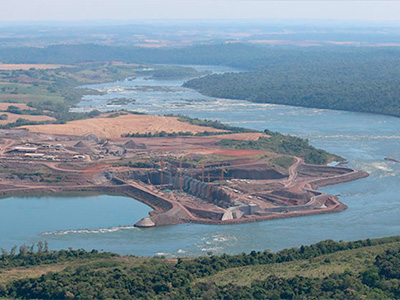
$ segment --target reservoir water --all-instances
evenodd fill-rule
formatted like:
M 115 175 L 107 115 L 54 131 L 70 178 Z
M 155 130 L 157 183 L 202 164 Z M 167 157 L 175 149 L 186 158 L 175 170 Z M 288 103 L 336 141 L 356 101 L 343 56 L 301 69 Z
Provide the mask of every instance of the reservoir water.
M 265 128 L 306 138 L 315 146 L 345 157 L 351 166 L 369 172 L 370 177 L 356 181 L 324 188 L 325 192 L 340 195 L 340 200 L 349 206 L 348 210 L 341 213 L 285 219 L 246 224 L 218 226 L 186 224 L 147 229 L 138 229 L 130 226 L 151 210 L 147 206 L 130 198 L 117 196 L 61 197 L 47 197 L 11 198 L 0 200 L 0 247 L 10 248 L 15 244 L 28 243 L 47 240 L 53 249 L 72 247 L 90 249 L 94 248 L 126 254 L 145 255 L 185 256 L 204 255 L 210 251 L 216 254 L 248 252 L 252 250 L 279 249 L 313 243 L 324 239 L 349 240 L 400 235 L 400 164 L 384 160 L 385 156 L 400 159 L 400 119 L 387 116 L 254 103 L 211 98 L 181 87 L 183 80 L 161 81 L 138 78 L 137 79 L 91 86 L 105 93 L 101 96 L 85 96 L 75 110 L 86 111 L 96 108 L 105 111 L 123 108 L 154 114 L 180 114 L 207 119 L 216 119 L 229 124 L 261 130 Z M 216 72 L 233 71 L 225 68 L 200 67 Z M 125 98 L 122 104 L 116 104 L 120 98 Z

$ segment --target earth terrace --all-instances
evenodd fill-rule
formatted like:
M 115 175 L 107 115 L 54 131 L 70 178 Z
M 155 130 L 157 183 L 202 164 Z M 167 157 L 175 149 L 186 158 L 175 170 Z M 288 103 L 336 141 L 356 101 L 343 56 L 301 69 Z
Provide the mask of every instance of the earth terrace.
M 341 166 L 334 167 L 304 163 L 304 158 L 265 150 L 243 149 L 228 149 L 220 145 L 224 140 L 255 142 L 273 137 L 261 132 L 235 132 L 181 122 L 177 117 L 164 117 L 129 114 L 112 117 L 105 114 L 97 118 L 69 122 L 65 124 L 52 124 L 29 126 L 12 130 L 0 130 L 1 145 L 0 156 L 1 181 L 0 192 L 4 197 L 16 194 L 53 193 L 68 191 L 96 191 L 102 193 L 123 193 L 147 204 L 153 208 L 152 212 L 134 225 L 141 227 L 160 226 L 188 222 L 210 224 L 231 224 L 343 211 L 347 207 L 338 198 L 318 191 L 318 187 L 354 180 L 368 176 L 365 172 Z M 162 130 L 167 133 L 190 132 L 192 136 L 120 137 L 126 133 L 131 132 L 154 135 Z M 198 136 L 207 131 L 207 136 Z

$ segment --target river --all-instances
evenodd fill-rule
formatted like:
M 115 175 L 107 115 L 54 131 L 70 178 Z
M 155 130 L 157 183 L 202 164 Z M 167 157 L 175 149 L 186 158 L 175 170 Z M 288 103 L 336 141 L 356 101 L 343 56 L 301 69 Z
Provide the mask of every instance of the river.
M 310 139 L 310 144 L 347 158 L 350 166 L 369 172 L 370 177 L 356 181 L 323 188 L 325 192 L 341 196 L 340 200 L 349 206 L 348 210 L 334 214 L 320 215 L 236 225 L 217 226 L 193 224 L 185 224 L 146 229 L 131 228 L 133 224 L 150 209 L 139 202 L 125 197 L 109 196 L 94 196 L 87 198 L 58 198 L 50 197 L 12 198 L 0 200 L 0 213 L 10 209 L 12 217 L 18 210 L 20 217 L 0 218 L 0 246 L 10 248 L 12 245 L 47 240 L 53 249 L 68 248 L 102 249 L 123 254 L 148 255 L 164 255 L 169 257 L 205 255 L 208 251 L 215 254 L 248 252 L 252 250 L 276 250 L 313 243 L 324 239 L 351 240 L 400 235 L 400 195 L 398 191 L 400 184 L 400 164 L 384 160 L 385 156 L 400 159 L 400 118 L 378 115 L 255 103 L 211 98 L 180 87 L 184 80 L 152 80 L 137 77 L 137 79 L 91 86 L 106 94 L 101 96 L 85 96 L 75 110 L 86 111 L 96 108 L 105 111 L 123 108 L 154 114 L 180 114 L 207 119 L 216 119 L 228 124 L 261 130 L 268 129 Z M 69 221 L 59 226 L 57 216 L 65 215 L 64 210 L 55 210 L 54 205 L 67 209 Z M 52 212 L 54 218 L 46 219 L 33 217 L 40 208 L 42 216 Z M 217 72 L 234 71 L 223 67 L 200 67 Z M 116 98 L 126 98 L 123 105 L 115 104 Z M 81 213 L 80 206 L 88 210 L 90 216 Z M 25 205 L 34 205 L 36 210 L 25 209 Z M 114 217 L 107 217 L 112 212 Z

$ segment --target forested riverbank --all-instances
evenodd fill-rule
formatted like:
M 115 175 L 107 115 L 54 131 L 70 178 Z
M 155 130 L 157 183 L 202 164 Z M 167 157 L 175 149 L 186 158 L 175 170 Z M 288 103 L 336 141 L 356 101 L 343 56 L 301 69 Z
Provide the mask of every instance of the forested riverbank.
M 240 73 L 215 74 L 191 80 L 183 85 L 197 90 L 206 95 L 216 97 L 247 100 L 256 102 L 282 104 L 298 106 L 375 113 L 400 116 L 400 105 L 398 101 L 400 94 L 399 74 L 400 50 L 396 47 L 361 47 L 339 46 L 300 47 L 292 46 L 258 46 L 246 44 L 213 44 L 176 48 L 148 49 L 137 47 L 114 47 L 95 45 L 59 45 L 42 48 L 25 47 L 0 49 L 0 61 L 10 63 L 44 63 L 73 64 L 106 61 L 121 61 L 127 63 L 186 64 L 230 66 L 244 71 Z M 190 76 L 195 74 L 189 70 L 185 73 Z M 159 72 L 160 79 L 166 74 Z
M 5 249 L 0 257 L 0 297 L 9 297 L 17 299 L 104 299 L 108 298 L 119 299 L 287 299 L 319 299 L 323 298 L 346 299 L 369 299 L 396 298 L 400 296 L 400 275 L 399 271 L 400 257 L 400 241 L 399 237 L 372 240 L 368 239 L 352 242 L 336 242 L 329 240 L 298 248 L 287 249 L 274 253 L 267 250 L 259 252 L 253 251 L 248 254 L 212 256 L 188 259 L 167 260 L 163 258 L 143 258 L 131 256 L 122 257 L 115 254 L 94 251 L 74 250 L 50 251 L 42 244 L 38 244 L 38 248 L 22 246 L 18 254 L 15 248 L 8 254 Z

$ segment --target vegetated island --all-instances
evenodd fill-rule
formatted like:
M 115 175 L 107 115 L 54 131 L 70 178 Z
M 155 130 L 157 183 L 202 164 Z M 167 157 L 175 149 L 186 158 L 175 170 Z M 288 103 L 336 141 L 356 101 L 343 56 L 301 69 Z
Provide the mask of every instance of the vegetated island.
M 343 211 L 347 207 L 334 196 L 318 191 L 319 187 L 353 180 L 368 176 L 365 172 L 342 166 L 325 166 L 328 162 L 341 160 L 341 158 L 310 146 L 306 140 L 269 131 L 260 132 L 237 127 L 233 127 L 214 121 L 194 119 L 182 116 L 157 116 L 137 114 L 123 111 L 103 114 L 93 118 L 71 121 L 64 124 L 48 124 L 24 126 L 9 130 L 0 130 L 1 147 L 0 156 L 0 194 L 6 196 L 24 193 L 58 193 L 66 191 L 96 191 L 102 193 L 123 193 L 147 204 L 153 208 L 152 213 L 135 224 L 140 227 L 150 227 L 188 222 L 208 224 L 231 224 Z
M 0 258 L 0 297 L 16 299 L 398 299 L 400 295 L 400 236 L 388 238 L 370 239 L 350 242 L 326 240 L 312 245 L 289 249 L 285 249 L 275 253 L 270 251 L 253 251 L 247 254 L 214 256 L 210 252 L 208 257 L 168 259 L 161 257 L 147 257 L 123 256 L 105 252 L 78 250 L 71 250 L 50 251 L 46 243 L 39 242 L 37 247 L 21 245 L 19 252 L 16 246 L 9 252 L 3 248 Z

